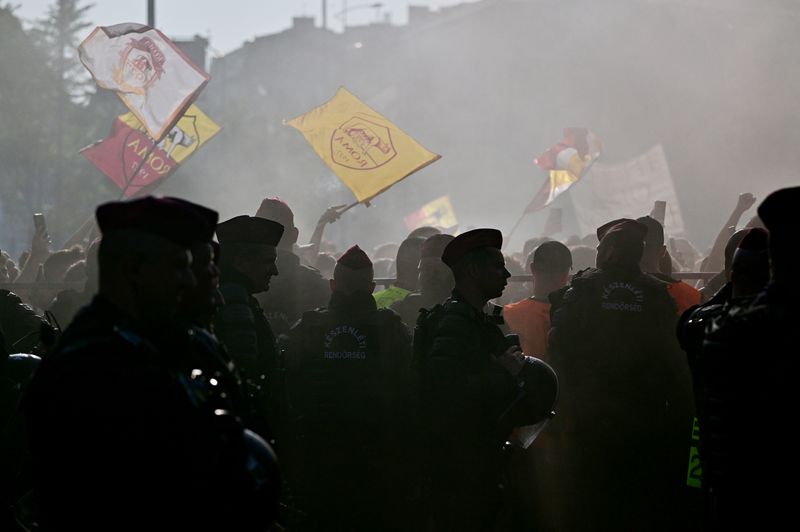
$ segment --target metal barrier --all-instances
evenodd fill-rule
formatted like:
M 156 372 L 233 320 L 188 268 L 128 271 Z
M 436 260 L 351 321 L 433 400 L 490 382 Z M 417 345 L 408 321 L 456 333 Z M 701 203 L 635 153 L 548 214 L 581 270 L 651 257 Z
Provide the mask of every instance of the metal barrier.
M 720 272 L 676 272 L 670 275 L 675 279 L 682 280 L 697 280 L 695 279 L 707 280 L 712 278 Z M 509 278 L 509 282 L 532 282 L 532 275 L 514 275 Z M 395 282 L 395 278 L 376 278 L 375 281 L 376 285 L 385 287 L 389 286 Z
M 48 283 L 26 282 L 24 283 L 0 283 L 0 289 L 4 289 L 12 291 L 17 290 L 42 289 L 48 289 L 63 290 L 70 289 L 80 291 L 84 289 L 84 282 L 60 283 Z

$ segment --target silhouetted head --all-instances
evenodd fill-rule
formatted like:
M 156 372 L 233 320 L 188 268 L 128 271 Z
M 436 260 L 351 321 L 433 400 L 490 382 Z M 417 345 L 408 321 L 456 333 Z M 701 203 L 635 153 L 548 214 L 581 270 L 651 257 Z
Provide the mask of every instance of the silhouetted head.
M 605 268 L 611 266 L 623 267 L 629 269 L 638 269 L 644 250 L 644 243 L 647 233 L 647 227 L 637 221 L 629 219 L 618 219 L 603 225 L 597 230 L 597 234 L 599 242 L 597 250 L 597 268 Z
M 769 282 L 770 274 L 768 243 L 769 238 L 766 230 L 759 228 L 748 229 L 735 252 L 731 264 L 730 279 L 733 287 L 734 297 L 751 296 L 757 294 Z
M 138 200 L 106 203 L 96 209 L 96 219 L 103 237 L 98 249 L 99 289 L 101 294 L 136 320 L 151 326 L 162 325 L 173 317 L 185 291 L 194 286 L 196 281 L 192 273 L 190 248 L 195 241 L 211 238 L 217 212 L 181 199 L 146 197 Z
M 276 197 L 274 198 L 265 198 L 262 202 L 257 211 L 255 216 L 276 222 L 284 228 L 282 236 L 276 247 L 280 249 L 292 251 L 293 245 L 298 241 L 299 232 L 294 223 L 294 216 L 293 212 L 286 202 Z
M 348 295 L 359 293 L 371 294 L 374 290 L 375 286 L 373 264 L 367 255 L 359 246 L 355 245 L 346 251 L 338 260 L 330 284 L 332 291 Z
M 408 238 L 401 243 L 397 251 L 395 263 L 397 281 L 396 285 L 411 291 L 416 290 L 418 285 L 418 268 L 420 260 L 421 249 L 425 239 L 417 237 L 412 238 Z
M 796 274 L 800 266 L 800 246 L 798 246 L 798 235 L 800 235 L 800 218 L 796 212 L 800 203 L 800 187 L 793 187 L 778 190 L 769 195 L 758 208 L 758 214 L 769 233 L 769 252 L 773 277 L 777 282 L 789 284 L 797 284 L 800 280 Z
M 442 234 L 437 234 L 426 239 L 421 249 L 419 265 L 419 287 L 421 294 L 430 295 L 435 299 L 445 299 L 452 291 L 455 285 L 455 281 L 451 269 L 443 262 L 441 257 L 447 245 L 455 239 L 452 235 Z
M 269 289 L 270 278 L 279 274 L 275 261 L 277 257 L 276 248 L 283 234 L 283 226 L 277 222 L 264 218 L 242 215 L 218 224 L 216 229 L 221 255 L 220 266 L 223 278 L 235 278 L 244 282 L 247 289 L 251 294 L 263 292 Z
M 451 268 L 454 276 L 457 290 L 473 303 L 479 303 L 481 307 L 487 301 L 501 296 L 506 285 L 510 274 L 505 267 L 505 260 L 501 251 L 502 243 L 502 234 L 497 229 L 474 229 L 458 236 L 446 246 L 442 255 L 442 261 Z

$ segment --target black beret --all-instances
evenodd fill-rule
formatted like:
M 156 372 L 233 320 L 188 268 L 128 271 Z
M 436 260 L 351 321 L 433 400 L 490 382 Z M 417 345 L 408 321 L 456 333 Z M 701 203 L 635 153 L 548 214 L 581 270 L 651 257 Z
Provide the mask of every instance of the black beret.
M 452 268 L 458 262 L 460 258 L 471 251 L 479 248 L 488 247 L 495 248 L 500 250 L 502 246 L 502 234 L 498 229 L 484 228 L 476 229 L 460 234 L 445 247 L 441 257 L 443 262 Z
M 759 206 L 757 210 L 759 216 L 772 236 L 788 230 L 792 233 L 795 232 L 800 222 L 796 212 L 800 206 L 800 187 L 792 187 L 778 190 L 770 194 Z
M 215 211 L 179 198 L 148 196 L 140 199 L 110 202 L 99 206 L 96 211 L 96 219 L 101 232 L 104 236 L 120 230 L 136 231 L 155 235 L 185 247 L 190 247 L 193 243 L 212 240 L 219 214 Z
M 245 243 L 261 245 L 277 246 L 285 228 L 280 224 L 274 221 L 258 217 L 254 217 L 246 215 L 241 215 L 221 223 L 216 226 L 217 238 L 222 246 L 229 243 Z

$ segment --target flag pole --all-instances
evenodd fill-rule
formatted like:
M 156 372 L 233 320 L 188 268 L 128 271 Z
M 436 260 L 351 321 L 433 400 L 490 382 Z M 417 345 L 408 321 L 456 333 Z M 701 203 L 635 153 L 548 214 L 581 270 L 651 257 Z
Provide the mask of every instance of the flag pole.
M 94 227 L 94 213 L 87 218 L 87 219 L 67 240 L 64 245 L 63 248 L 71 247 L 72 245 L 76 244 L 87 235 L 90 235 Z M 154 141 L 144 157 L 137 166 L 137 167 L 130 179 L 126 179 L 126 183 L 120 195 L 116 201 L 124 200 L 126 192 L 146 161 L 155 149 L 157 143 Z
M 524 218 L 528 213 L 529 215 L 528 206 L 522 214 L 517 221 L 509 233 L 504 239 L 502 248 L 505 249 L 506 246 Z M 583 179 L 588 172 L 599 157 L 599 156 L 593 158 L 582 171 L 580 177 L 574 182 L 576 183 Z
M 124 187 L 117 201 L 121 201 L 125 196 L 131 184 L 138 174 L 147 160 L 152 154 L 155 148 L 156 148 L 157 142 L 148 135 L 145 135 L 152 140 L 152 144 L 148 150 L 145 155 L 139 163 L 131 177 L 127 179 Z
M 527 208 L 519 218 L 507 236 L 503 240 L 502 248 L 505 248 L 518 228 L 520 224 L 524 218 L 528 213 Z

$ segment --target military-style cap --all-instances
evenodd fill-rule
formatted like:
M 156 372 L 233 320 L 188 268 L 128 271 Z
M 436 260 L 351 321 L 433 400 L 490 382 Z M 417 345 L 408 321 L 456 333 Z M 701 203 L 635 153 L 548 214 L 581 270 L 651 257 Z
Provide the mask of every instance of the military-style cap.
M 778 190 L 770 194 L 759 206 L 757 210 L 759 216 L 770 233 L 770 235 L 776 235 L 780 236 L 784 231 L 795 232 L 800 224 L 800 218 L 798 218 L 797 211 L 800 206 L 800 187 L 792 187 Z
M 482 228 L 465 232 L 454 238 L 450 243 L 446 245 L 441 257 L 443 262 L 452 268 L 466 253 L 479 248 L 490 247 L 500 250 L 502 246 L 502 234 L 498 229 Z
M 447 245 L 455 239 L 452 235 L 446 234 L 437 234 L 429 237 L 423 243 L 421 250 L 421 258 L 436 258 L 441 259 L 443 252 Z
M 158 236 L 182 246 L 189 247 L 195 242 L 211 240 L 218 220 L 218 212 L 179 198 L 147 196 L 143 198 L 129 201 L 116 201 L 103 204 L 96 209 L 96 219 L 102 235 L 107 235 L 117 231 L 125 230 L 142 232 Z
M 369 268 L 373 266 L 373 264 L 366 253 L 357 245 L 354 245 L 345 252 L 337 261 L 337 266 L 343 266 L 353 270 L 359 270 Z
M 607 223 L 597 229 L 597 236 L 600 241 L 607 236 L 613 234 L 620 233 L 633 239 L 644 241 L 648 233 L 648 229 L 646 225 L 632 219 L 622 218 Z
M 255 216 L 277 222 L 285 228 L 290 228 L 294 226 L 294 217 L 293 212 L 286 202 L 276 197 L 272 198 L 265 198 L 258 209 Z
M 280 240 L 284 230 L 283 226 L 277 222 L 263 218 L 241 215 L 221 223 L 216 226 L 216 231 L 218 240 L 223 246 L 227 243 L 240 243 L 262 245 L 276 246 Z

